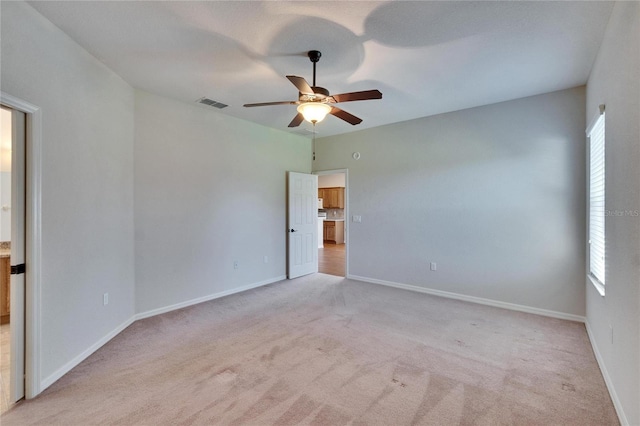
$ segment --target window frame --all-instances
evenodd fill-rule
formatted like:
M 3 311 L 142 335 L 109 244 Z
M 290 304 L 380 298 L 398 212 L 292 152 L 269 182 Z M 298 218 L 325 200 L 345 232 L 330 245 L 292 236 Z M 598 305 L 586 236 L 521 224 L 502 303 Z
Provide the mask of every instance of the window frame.
M 589 141 L 588 198 L 588 214 L 587 227 L 589 252 L 588 257 L 588 277 L 600 294 L 605 296 L 606 270 L 606 180 L 605 176 L 606 168 L 606 128 L 605 109 L 604 105 L 599 105 L 599 112 L 586 130 L 587 137 Z M 600 256 L 599 260 L 593 258 Z

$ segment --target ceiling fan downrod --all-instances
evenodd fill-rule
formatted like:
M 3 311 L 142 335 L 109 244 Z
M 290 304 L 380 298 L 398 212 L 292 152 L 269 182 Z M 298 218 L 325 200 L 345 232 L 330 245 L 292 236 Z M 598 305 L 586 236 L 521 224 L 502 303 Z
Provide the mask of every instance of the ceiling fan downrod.
M 321 56 L 321 52 L 316 50 L 312 50 L 308 52 L 308 56 L 310 60 L 313 64 L 313 87 L 317 86 L 316 85 L 316 64 L 319 60 Z

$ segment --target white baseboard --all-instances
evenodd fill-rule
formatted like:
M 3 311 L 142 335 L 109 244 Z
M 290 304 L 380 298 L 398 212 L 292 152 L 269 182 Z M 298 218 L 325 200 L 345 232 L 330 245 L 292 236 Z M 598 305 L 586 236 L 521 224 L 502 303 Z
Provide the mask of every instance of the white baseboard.
M 41 381 L 39 391 L 42 392 L 108 342 L 134 322 L 138 320 L 146 318 L 189 306 L 233 294 L 238 293 L 286 279 L 286 276 L 280 276 L 244 286 L 205 296 L 176 304 L 140 313 L 135 315 L 118 326 L 87 349 L 57 370 L 48 377 Z
M 535 314 L 550 317 L 567 320 L 585 323 L 587 318 L 582 316 L 516 304 L 489 299 L 466 295 L 427 288 L 406 284 L 353 275 L 348 275 L 346 278 L 360 281 L 413 291 L 437 296 L 464 301 L 485 305 L 511 310 Z
M 618 397 L 603 359 L 598 348 L 590 326 L 589 322 L 585 321 L 586 330 L 594 353 L 613 403 L 621 425 L 625 426 L 629 425 L 629 421 L 627 419 L 620 401 Z
M 208 295 L 176 304 L 139 313 L 135 315 L 135 319 L 138 320 L 150 317 L 182 308 L 230 295 L 238 293 L 266 285 L 286 279 L 286 276 L 282 276 L 276 277 L 244 286 Z
M 108 342 L 135 321 L 135 317 L 131 317 L 99 340 L 87 349 L 57 370 L 48 377 L 42 380 L 40 384 L 40 392 L 42 392 L 75 367 Z

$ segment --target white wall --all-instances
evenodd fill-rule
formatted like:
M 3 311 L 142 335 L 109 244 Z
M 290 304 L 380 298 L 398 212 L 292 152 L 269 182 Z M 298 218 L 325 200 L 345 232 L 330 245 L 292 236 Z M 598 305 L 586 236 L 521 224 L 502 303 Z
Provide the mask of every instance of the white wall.
M 0 174 L 0 241 L 4 242 L 11 241 L 11 171 L 1 171 Z
M 262 282 L 284 278 L 286 261 L 286 171 L 311 172 L 311 143 L 309 139 L 226 116 L 214 110 L 167 99 L 137 90 L 136 94 L 135 151 L 135 218 L 136 240 L 135 252 L 137 312 L 142 313 Z M 239 260 L 239 268 L 234 271 L 233 260 Z M 268 256 L 269 262 L 263 263 L 264 256 Z
M 40 107 L 42 112 L 42 226 L 41 347 L 41 382 L 49 382 L 73 360 L 134 315 L 133 220 L 133 129 L 134 95 L 132 88 L 24 2 L 2 2 L 1 25 L 1 90 Z M 103 308 L 103 295 L 109 293 L 110 304 Z
M 334 173 L 336 174 L 322 175 L 318 175 L 318 188 L 346 187 L 345 186 L 346 177 L 345 179 L 345 173 Z
M 0 241 L 11 241 L 11 212 L 10 208 L 11 204 L 11 160 L 12 153 L 11 148 L 12 144 L 11 140 L 12 136 L 12 115 L 10 110 L 4 108 L 0 110 Z
M 12 111 L 6 108 L 1 108 L 0 111 L 0 172 L 11 172 L 12 150 Z
M 314 170 L 349 168 L 350 215 L 362 215 L 362 223 L 350 223 L 350 275 L 477 297 L 580 316 L 584 315 L 585 221 L 584 87 L 405 122 L 317 140 Z M 437 262 L 437 272 L 429 271 L 429 262 Z M 361 152 L 360 160 L 353 160 L 352 152 Z
M 599 104 L 606 104 L 606 149 L 605 153 L 606 181 L 606 209 L 612 213 L 606 220 L 606 295 L 602 298 L 588 280 L 586 284 L 587 316 L 592 341 L 600 355 L 603 371 L 613 389 L 612 393 L 622 418 L 632 425 L 640 425 L 640 217 L 633 214 L 619 216 L 615 212 L 640 212 L 640 4 L 636 2 L 616 2 L 604 38 L 588 82 L 586 116 L 589 121 L 596 113 Z M 610 327 L 613 327 L 613 342 L 610 333 Z

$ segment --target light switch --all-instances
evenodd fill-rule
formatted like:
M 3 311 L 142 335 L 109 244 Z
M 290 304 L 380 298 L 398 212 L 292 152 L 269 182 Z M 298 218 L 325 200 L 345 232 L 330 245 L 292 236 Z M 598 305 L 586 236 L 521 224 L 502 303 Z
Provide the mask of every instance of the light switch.
M 353 222 L 355 222 L 360 223 L 361 221 L 361 216 L 359 215 L 353 215 Z

